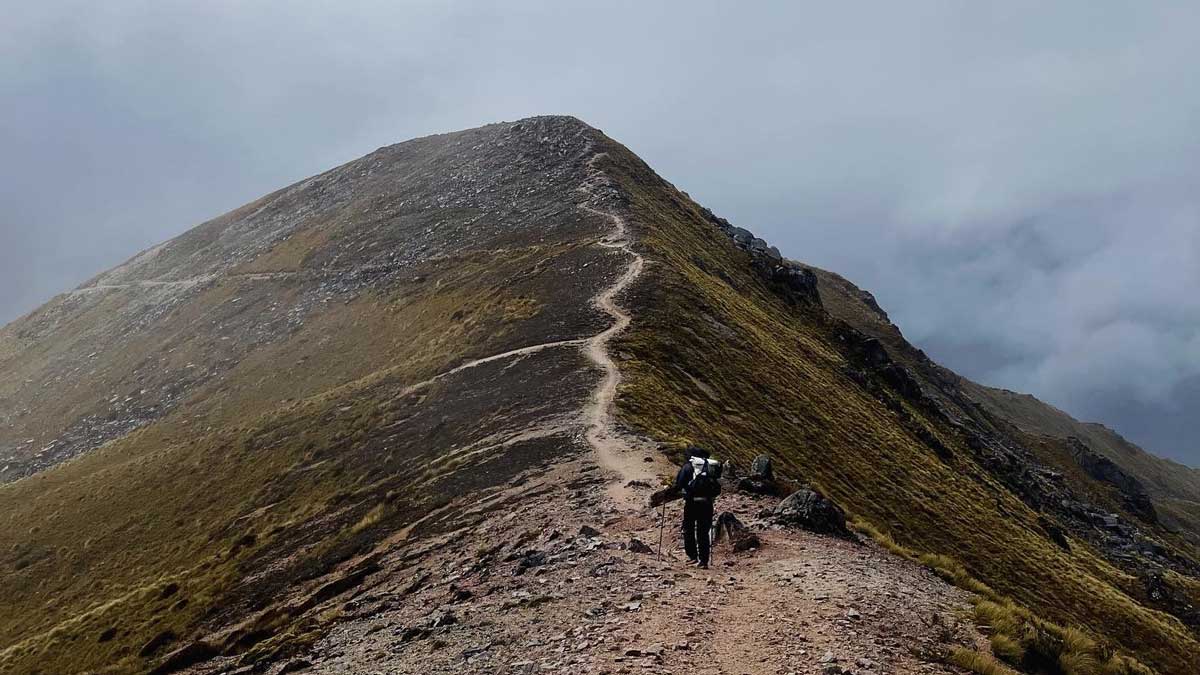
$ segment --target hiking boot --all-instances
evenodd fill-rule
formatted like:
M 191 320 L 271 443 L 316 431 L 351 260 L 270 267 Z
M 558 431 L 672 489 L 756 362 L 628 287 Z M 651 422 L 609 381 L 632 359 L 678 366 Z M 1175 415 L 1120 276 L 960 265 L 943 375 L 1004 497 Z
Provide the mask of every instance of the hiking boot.
M 697 566 L 700 569 L 708 569 L 709 567 L 708 563 L 698 563 Z

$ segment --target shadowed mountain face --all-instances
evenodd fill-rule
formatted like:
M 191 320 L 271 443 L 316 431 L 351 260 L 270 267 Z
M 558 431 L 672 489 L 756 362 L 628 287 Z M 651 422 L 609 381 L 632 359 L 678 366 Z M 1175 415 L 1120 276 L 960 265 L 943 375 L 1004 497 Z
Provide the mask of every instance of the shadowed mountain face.
M 936 365 L 907 343 L 870 296 L 837 275 L 783 260 L 772 247 L 696 205 L 624 148 L 574 118 L 546 117 L 410 141 L 389 147 L 225 214 L 96 278 L 0 330 L 0 557 L 0 670 L 44 673 L 225 667 L 276 668 L 328 632 L 344 592 L 402 569 L 431 564 L 431 542 L 521 512 L 560 505 L 560 488 L 621 502 L 621 480 L 664 470 L 661 457 L 637 453 L 637 469 L 620 453 L 657 444 L 700 443 L 744 467 L 759 453 L 771 453 L 782 477 L 819 486 L 868 526 L 911 550 L 955 563 L 962 574 L 1048 621 L 1080 627 L 1109 650 L 1124 652 L 1165 673 L 1197 671 L 1200 592 L 1200 476 L 1027 397 L 980 387 Z M 517 523 L 479 544 L 479 560 L 493 556 Z M 617 295 L 632 319 L 626 328 L 610 300 Z M 617 383 L 613 428 L 604 391 Z M 1062 672 L 1031 660 L 1017 664 L 1032 672 Z

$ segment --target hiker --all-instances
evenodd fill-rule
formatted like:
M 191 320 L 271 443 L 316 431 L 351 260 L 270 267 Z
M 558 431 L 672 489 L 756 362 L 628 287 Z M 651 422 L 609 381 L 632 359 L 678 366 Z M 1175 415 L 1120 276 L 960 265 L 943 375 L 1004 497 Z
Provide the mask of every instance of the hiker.
M 711 537 L 715 498 L 719 495 L 721 490 L 719 482 L 721 467 L 719 463 L 711 459 L 709 451 L 696 447 L 689 447 L 685 452 L 685 460 L 676 477 L 675 487 L 683 496 L 684 503 L 682 527 L 685 552 L 690 562 L 706 570 L 710 559 Z

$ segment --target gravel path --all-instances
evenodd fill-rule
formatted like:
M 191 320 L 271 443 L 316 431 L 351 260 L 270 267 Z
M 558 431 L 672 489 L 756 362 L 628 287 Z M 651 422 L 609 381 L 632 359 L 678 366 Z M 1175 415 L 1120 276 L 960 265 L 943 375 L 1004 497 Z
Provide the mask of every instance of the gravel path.
M 870 544 L 861 545 L 804 532 L 770 529 L 754 520 L 754 514 L 775 500 L 733 494 L 720 499 L 720 509 L 732 511 L 758 531 L 764 543 L 761 549 L 735 555 L 726 545 L 717 546 L 712 570 L 687 567 L 675 542 L 674 512 L 668 511 L 667 545 L 660 560 L 653 548 L 657 543 L 657 515 L 648 509 L 633 514 L 616 508 L 608 500 L 595 467 L 574 467 L 596 481 L 588 488 L 564 486 L 510 509 L 507 514 L 433 542 L 411 567 L 393 569 L 380 584 L 343 599 L 341 620 L 309 653 L 274 665 L 269 672 L 384 674 L 487 673 L 638 673 L 747 675 L 801 673 L 910 674 L 963 672 L 920 657 L 951 644 L 975 644 L 982 638 L 966 618 L 969 598 L 922 568 Z

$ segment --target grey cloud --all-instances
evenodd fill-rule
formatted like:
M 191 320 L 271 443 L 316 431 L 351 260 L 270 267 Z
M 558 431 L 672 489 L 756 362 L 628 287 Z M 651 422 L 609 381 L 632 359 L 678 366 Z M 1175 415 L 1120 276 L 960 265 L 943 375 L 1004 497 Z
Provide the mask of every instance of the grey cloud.
M 911 339 L 958 371 L 987 383 L 1030 391 L 1082 417 L 1106 421 L 1157 451 L 1200 464 L 1199 422 L 1191 421 L 1200 371 L 1200 120 L 1200 11 L 1196 7 L 1082 2 L 975 4 L 939 2 L 856 4 L 802 3 L 490 3 L 147 2 L 97 3 L 59 1 L 9 11 L 0 38 L 0 320 L 7 320 L 162 238 L 282 185 L 392 142 L 419 135 L 543 113 L 574 113 L 626 143 L 671 180 L 714 210 L 776 242 L 789 256 L 839 271 L 874 292 Z

